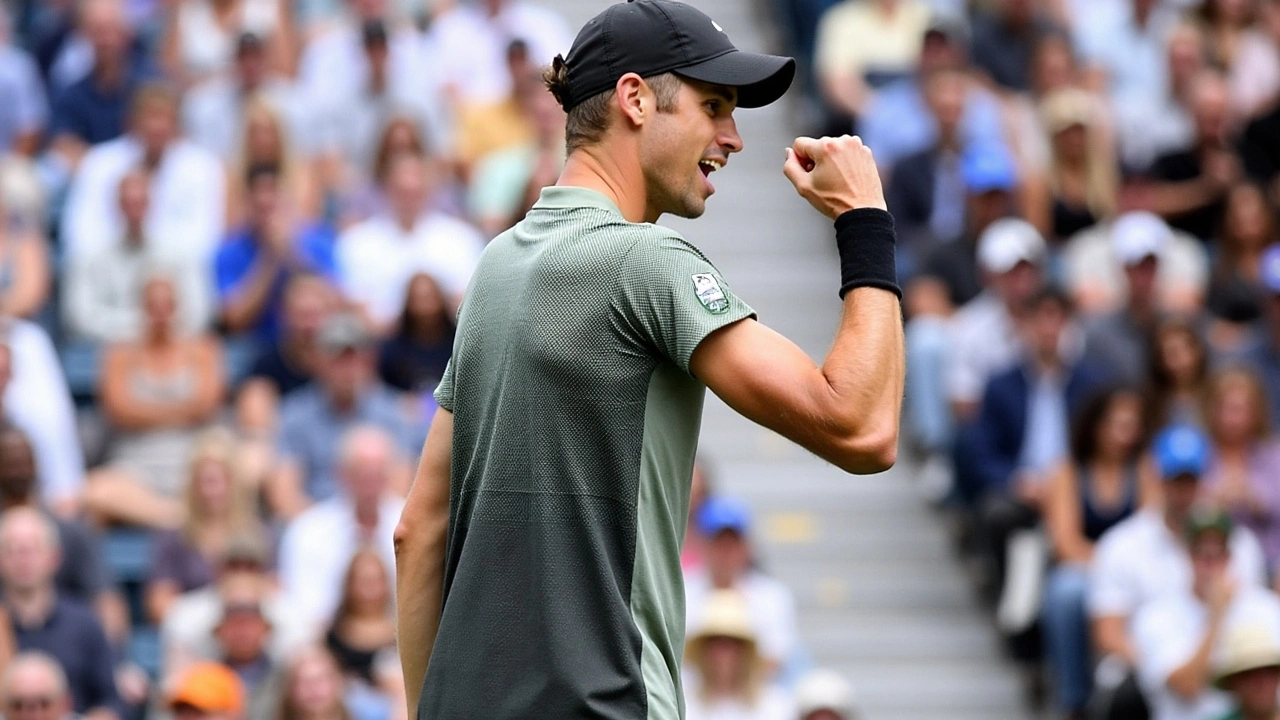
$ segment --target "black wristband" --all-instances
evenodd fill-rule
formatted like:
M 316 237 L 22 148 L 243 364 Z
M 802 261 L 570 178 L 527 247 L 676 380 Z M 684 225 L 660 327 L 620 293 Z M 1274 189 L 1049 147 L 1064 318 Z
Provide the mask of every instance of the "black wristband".
M 836 238 L 841 264 L 841 285 L 839 295 L 842 300 L 850 290 L 861 287 L 875 287 L 891 292 L 902 299 L 902 291 L 897 282 L 895 254 L 895 234 L 893 216 L 886 211 L 876 208 L 859 208 L 844 212 L 835 220 Z

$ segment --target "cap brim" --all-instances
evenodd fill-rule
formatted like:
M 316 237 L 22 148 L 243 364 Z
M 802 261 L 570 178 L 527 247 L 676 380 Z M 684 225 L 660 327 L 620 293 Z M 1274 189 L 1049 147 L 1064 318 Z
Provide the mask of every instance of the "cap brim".
M 678 75 L 712 84 L 732 86 L 738 89 L 738 108 L 756 108 L 766 106 L 781 98 L 789 88 L 794 78 L 796 67 L 794 58 L 745 52 L 734 50 L 696 64 L 673 70 Z

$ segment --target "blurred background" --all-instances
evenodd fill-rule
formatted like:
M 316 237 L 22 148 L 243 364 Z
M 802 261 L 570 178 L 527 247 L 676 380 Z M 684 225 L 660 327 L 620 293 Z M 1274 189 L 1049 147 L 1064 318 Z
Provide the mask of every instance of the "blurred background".
M 782 103 L 736 114 L 747 149 L 733 158 L 701 220 L 664 219 L 702 248 L 762 318 L 820 360 L 838 322 L 838 263 L 828 224 L 796 196 L 781 174 L 782 150 L 799 134 L 859 134 L 876 154 L 897 228 L 909 371 L 898 467 L 878 477 L 850 477 L 709 399 L 684 557 L 688 618 L 686 703 L 690 720 L 953 720 L 1045 718 L 1276 719 L 1280 675 L 1280 452 L 1273 425 L 1280 403 L 1280 0 L 697 0 L 741 48 L 796 56 L 801 73 Z M 5 718 L 389 719 L 406 716 L 394 638 L 391 535 L 435 405 L 431 395 L 452 350 L 454 312 L 486 241 L 518 221 L 563 164 L 563 113 L 540 83 L 540 70 L 606 2 L 570 0 L 6 0 L 0 7 L 0 706 Z

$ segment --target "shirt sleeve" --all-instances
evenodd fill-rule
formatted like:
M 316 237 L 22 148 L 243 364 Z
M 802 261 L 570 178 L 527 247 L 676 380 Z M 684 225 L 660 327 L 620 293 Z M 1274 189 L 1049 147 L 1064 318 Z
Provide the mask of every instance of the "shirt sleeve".
M 1134 622 L 1134 638 L 1138 656 L 1138 675 L 1142 686 L 1150 692 L 1157 692 L 1164 687 L 1172 673 L 1191 659 L 1203 635 L 1203 629 L 1192 618 L 1184 617 L 1184 613 L 1176 612 L 1173 605 L 1162 602 L 1139 612 Z
M 19 130 L 23 132 L 33 132 L 39 130 L 49 121 L 49 110 L 47 100 L 41 82 L 38 68 L 29 56 L 22 54 L 16 56 L 17 60 L 15 67 L 19 88 L 14 99 L 14 114 Z
M 638 241 L 620 265 L 617 287 L 612 303 L 622 325 L 639 345 L 669 360 L 684 371 L 689 372 L 689 361 L 695 349 L 712 332 L 743 319 L 755 317 L 755 312 L 733 292 L 717 270 L 699 251 L 678 237 L 665 236 Z
M 1098 545 L 1090 571 L 1090 581 L 1088 585 L 1087 605 L 1088 613 L 1092 618 L 1119 616 L 1131 616 L 1138 603 L 1135 594 L 1131 575 L 1124 566 L 1122 555 L 1123 547 L 1112 538 L 1110 543 L 1105 537 Z
M 451 413 L 454 412 L 454 366 L 452 358 L 447 364 L 445 371 L 441 380 L 434 392 L 435 399 L 439 407 Z

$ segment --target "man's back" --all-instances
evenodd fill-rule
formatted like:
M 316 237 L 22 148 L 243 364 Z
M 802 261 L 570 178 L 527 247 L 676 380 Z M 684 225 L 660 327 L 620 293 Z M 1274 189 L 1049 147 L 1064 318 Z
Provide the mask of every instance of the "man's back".
M 448 547 L 446 552 L 443 614 L 418 713 L 423 718 L 679 718 L 679 660 L 683 649 L 684 613 L 679 556 L 705 387 L 687 372 L 690 354 L 714 330 L 753 314 L 730 292 L 701 253 L 663 227 L 628 223 L 604 196 L 579 188 L 548 188 L 524 221 L 492 242 L 480 263 L 461 312 L 455 353 L 437 397 L 454 420 Z

